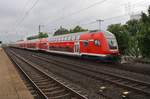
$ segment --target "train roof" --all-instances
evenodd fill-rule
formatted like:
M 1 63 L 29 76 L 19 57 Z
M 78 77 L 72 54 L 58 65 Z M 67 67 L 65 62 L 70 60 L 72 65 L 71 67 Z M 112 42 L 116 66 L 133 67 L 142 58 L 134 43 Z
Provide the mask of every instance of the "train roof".
M 100 30 L 102 31 L 96 30 L 91 30 L 89 31 L 80 32 L 76 33 L 72 33 L 59 35 L 54 35 L 49 37 L 49 38 L 53 38 L 57 37 L 55 38 L 59 37 L 70 36 L 75 36 L 73 35 L 77 36 L 82 34 L 93 33 L 98 33 L 99 32 L 104 33 L 104 35 L 108 37 L 111 37 L 115 34 L 110 33 L 112 32 L 106 31 Z
M 82 34 L 95 33 L 99 33 L 97 32 L 104 33 L 105 37 L 110 38 L 114 37 L 114 34 L 110 33 L 112 32 L 106 31 L 100 30 L 102 31 L 96 30 L 90 30 L 92 31 L 87 31 L 75 33 L 66 34 L 58 35 L 53 36 L 55 35 L 51 36 L 47 37 L 49 38 L 41 38 L 30 40 L 24 40 L 18 41 L 15 43 L 20 43 L 27 42 L 25 43 L 30 42 L 36 42 L 42 40 L 40 41 L 45 41 L 51 38 L 56 38 L 68 36 L 78 36 Z
M 59 35 L 54 35 L 50 37 L 57 37 L 66 36 L 79 35 L 85 33 L 89 33 L 89 31 L 85 31 L 83 32 L 71 33 Z

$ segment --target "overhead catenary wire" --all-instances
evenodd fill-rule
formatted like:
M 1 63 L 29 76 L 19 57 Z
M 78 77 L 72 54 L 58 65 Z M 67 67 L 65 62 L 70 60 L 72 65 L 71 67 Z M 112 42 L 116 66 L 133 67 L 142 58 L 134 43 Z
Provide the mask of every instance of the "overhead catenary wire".
M 103 18 L 104 22 L 107 21 L 115 19 L 121 17 L 128 16 L 128 14 L 124 14 L 116 16 L 105 18 Z M 96 19 L 88 22 L 87 22 L 79 24 L 76 25 L 85 26 L 90 25 L 97 23 Z M 65 24 L 67 25 L 62 25 L 65 26 L 69 25 L 71 24 Z M 71 25 L 73 26 L 75 26 L 75 25 Z M 76 24 L 76 23 L 75 22 L 75 24 Z M 54 26 L 53 25 L 53 27 L 54 27 Z M 55 26 L 55 28 L 56 28 L 56 27 Z
M 104 21 L 107 21 L 115 19 L 121 17 L 119 18 L 126 16 L 126 17 L 130 15 L 126 13 L 121 15 L 120 15 L 107 18 L 103 18 Z M 83 26 L 84 25 L 90 25 L 96 23 L 96 19 L 95 21 L 92 21 L 87 23 L 79 24 Z M 138 2 L 135 3 L 135 1 L 132 5 L 140 4 L 142 1 Z M 64 26 L 70 25 L 71 24 L 68 24 Z M 124 4 L 125 4 L 125 3 L 124 2 Z M 70 16 L 69 15 L 69 17 L 70 17 Z M 72 26 L 73 26 L 73 25 L 72 24 Z
M 28 0 L 25 4 L 21 9 L 20 11 L 24 11 L 27 6 L 28 6 L 31 1 L 32 0 Z M 17 24 L 20 19 L 20 14 L 16 19 L 15 24 Z M 24 14 L 24 13 L 23 12 L 23 14 Z
M 25 19 L 29 14 L 32 10 L 37 4 L 39 1 L 40 0 L 36 0 L 32 5 L 25 13 L 24 15 L 18 23 L 16 27 L 17 30 L 17 27 L 21 25 Z
M 56 20 L 54 20 L 50 22 L 51 24 L 55 23 L 56 21 L 59 21 L 65 19 L 65 18 L 68 18 L 69 15 L 69 18 L 75 14 L 78 14 L 78 11 L 75 12 L 63 17 L 61 17 Z M 104 18 L 104 20 L 110 20 L 116 17 L 119 17 L 120 15 L 119 16 L 111 17 L 110 18 Z M 90 8 L 94 6 L 94 4 L 97 4 L 97 3 L 95 3 L 90 6 L 88 6 L 87 8 Z M 141 1 L 140 2 L 136 2 L 136 3 L 134 2 L 134 4 L 133 5 L 135 5 L 141 3 Z M 80 11 L 82 12 L 82 10 L 79 10 L 79 13 L 80 13 Z M 126 14 L 121 15 L 122 16 L 126 15 Z M 104 2 L 104 1 L 101 1 L 101 2 Z M 47 25 L 50 23 L 46 24 Z M 125 5 L 126 3 L 124 3 Z M 120 4 L 123 5 L 123 4 Z M 100 1 L 99 2 L 100 3 Z M 122 7 L 122 6 L 121 6 Z M 84 10 L 83 11 L 84 11 Z
M 32 0 L 27 0 L 23 6 L 23 7 L 18 10 L 18 12 L 22 12 L 20 13 L 19 13 L 15 20 L 15 22 L 13 22 L 12 27 L 10 30 L 12 29 L 13 30 L 16 28 L 19 22 L 22 18 L 23 17 L 25 8 L 28 6 L 31 1 Z M 20 16 L 21 16 L 21 17 L 20 18 Z
M 55 22 L 61 20 L 62 20 L 66 18 L 80 13 L 84 11 L 88 10 L 88 9 L 100 4 L 105 2 L 106 1 L 108 0 L 101 0 L 103 1 L 99 1 L 88 6 L 77 11 L 71 13 L 65 16 L 57 18 L 57 19 L 51 21 L 44 25 L 49 25 L 47 24 Z
M 108 0 L 101 0 L 103 1 L 99 1 L 88 6 L 79 10 L 66 15 L 62 17 L 60 17 L 54 20 L 50 21 L 51 24 L 55 23 L 55 21 L 63 20 L 69 17 L 77 14 L 87 10 L 90 8 L 91 8 L 104 2 Z M 39 0 L 36 0 L 36 1 L 30 9 L 26 12 L 21 21 L 20 20 L 17 27 L 21 25 L 19 24 L 23 24 L 22 23 L 29 14 L 34 7 L 35 5 L 36 7 L 36 3 L 37 4 Z M 45 24 L 47 25 L 50 23 Z M 105 19 L 104 18 L 104 20 L 105 20 Z

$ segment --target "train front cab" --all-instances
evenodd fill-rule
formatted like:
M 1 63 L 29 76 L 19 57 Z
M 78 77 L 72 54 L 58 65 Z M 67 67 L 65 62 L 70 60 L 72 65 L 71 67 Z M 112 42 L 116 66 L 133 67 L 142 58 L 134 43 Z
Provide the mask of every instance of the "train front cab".
M 85 57 L 87 58 L 100 60 L 105 61 L 105 60 L 107 61 L 111 60 L 110 61 L 114 60 L 118 53 L 118 49 L 117 42 L 114 40 L 115 38 L 113 34 L 108 32 L 94 32 L 96 33 L 81 34 L 80 39 L 80 52 L 82 56 L 82 57 L 86 58 Z M 111 41 L 115 44 L 113 45 L 111 45 L 111 47 L 115 49 L 111 50 L 113 49 L 110 49 L 110 46 L 109 42 L 110 44 L 109 40 L 110 42 L 112 38 L 113 41 Z M 110 34 L 106 34 L 107 33 L 108 33 Z M 109 37 L 107 36 L 109 35 Z M 110 36 L 111 34 L 111 38 Z

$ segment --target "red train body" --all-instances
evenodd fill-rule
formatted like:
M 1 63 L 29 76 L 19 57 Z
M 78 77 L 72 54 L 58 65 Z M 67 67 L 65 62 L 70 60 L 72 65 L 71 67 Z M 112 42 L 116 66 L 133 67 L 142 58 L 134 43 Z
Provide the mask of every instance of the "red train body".
M 68 34 L 62 35 L 54 36 L 47 38 L 31 40 L 20 41 L 15 43 L 16 48 L 17 47 L 29 49 L 36 50 L 42 50 L 54 53 L 64 54 L 78 56 L 90 56 L 97 57 L 103 59 L 108 59 L 108 58 L 112 59 L 113 57 L 117 57 L 119 54 L 117 42 L 115 36 L 111 33 L 107 31 L 101 31 L 96 32 L 84 32 Z

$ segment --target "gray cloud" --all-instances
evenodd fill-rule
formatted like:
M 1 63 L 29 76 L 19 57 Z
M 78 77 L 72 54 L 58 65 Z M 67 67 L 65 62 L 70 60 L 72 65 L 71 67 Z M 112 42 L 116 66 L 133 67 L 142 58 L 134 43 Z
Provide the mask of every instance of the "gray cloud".
M 142 11 L 140 10 L 145 10 L 150 3 L 144 3 L 148 1 L 142 0 L 127 0 L 129 1 L 123 0 L 107 0 L 104 2 L 100 4 L 98 4 L 86 10 L 84 10 L 78 13 L 71 15 L 71 13 L 77 12 L 97 2 L 101 1 L 103 0 L 50 0 L 40 0 L 37 4 L 29 13 L 25 18 L 23 22 L 21 21 L 26 11 L 28 11 L 36 0 L 1 0 L 0 3 L 0 40 L 9 41 L 11 41 L 21 39 L 25 36 L 34 34 L 38 32 L 38 25 L 41 24 L 45 25 L 42 29 L 43 31 L 47 31 L 49 32 L 53 31 L 60 26 L 65 26 L 63 27 L 69 28 L 73 27 L 76 25 L 80 25 L 86 28 L 91 29 L 97 29 L 98 27 L 97 23 L 87 24 L 98 19 L 105 19 L 105 20 L 102 25 L 102 28 L 105 29 L 107 25 L 114 23 L 123 23 L 130 17 L 126 16 L 115 17 L 115 16 L 123 15 L 124 14 L 129 12 L 127 11 L 133 12 Z M 130 9 L 127 9 L 127 3 L 129 6 L 128 1 L 131 5 Z M 115 18 L 110 19 L 108 19 L 112 17 L 114 17 Z M 20 25 L 16 23 L 21 22 Z M 56 20 L 59 19 L 61 20 Z

